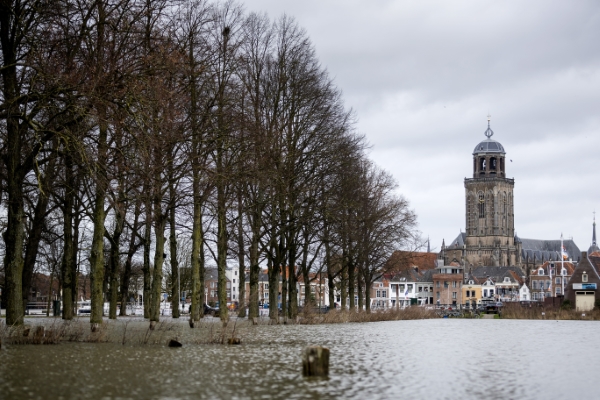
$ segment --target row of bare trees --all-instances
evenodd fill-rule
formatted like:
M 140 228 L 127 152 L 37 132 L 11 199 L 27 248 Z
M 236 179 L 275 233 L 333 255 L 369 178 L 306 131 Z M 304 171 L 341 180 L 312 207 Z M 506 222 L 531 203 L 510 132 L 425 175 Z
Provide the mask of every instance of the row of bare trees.
M 218 270 L 218 295 L 221 306 L 227 304 L 226 268 L 239 268 L 240 316 L 258 317 L 258 280 L 260 269 L 268 268 L 270 304 L 281 303 L 284 315 L 294 318 L 298 312 L 298 278 L 310 283 L 316 270 L 328 275 L 330 304 L 337 289 L 343 305 L 352 309 L 369 307 L 369 285 L 382 274 L 392 251 L 415 244 L 415 215 L 395 189 L 393 178 L 366 159 L 364 138 L 355 132 L 352 114 L 344 108 L 341 94 L 317 59 L 306 32 L 286 15 L 272 22 L 266 15 L 248 14 L 236 2 L 154 0 L 9 0 L 0 2 L 1 73 L 0 134 L 2 158 L 0 191 L 4 250 L 2 293 L 8 324 L 21 324 L 34 270 L 42 264 L 38 257 L 60 246 L 61 260 L 56 276 L 62 289 L 63 319 L 73 319 L 80 273 L 89 274 L 91 285 L 91 324 L 102 323 L 104 301 L 110 303 L 109 318 L 117 318 L 117 303 L 126 304 L 135 265 L 142 265 L 144 316 L 158 322 L 163 291 L 171 297 L 174 317 L 178 317 L 180 262 L 189 276 L 192 320 L 201 318 L 204 295 L 204 271 L 209 264 Z M 221 307 L 221 319 L 228 319 L 227 307 Z M 271 318 L 277 318 L 277 307 L 270 307 Z M 310 284 L 306 284 L 305 299 L 310 299 Z M 182 263 L 182 237 L 187 244 Z

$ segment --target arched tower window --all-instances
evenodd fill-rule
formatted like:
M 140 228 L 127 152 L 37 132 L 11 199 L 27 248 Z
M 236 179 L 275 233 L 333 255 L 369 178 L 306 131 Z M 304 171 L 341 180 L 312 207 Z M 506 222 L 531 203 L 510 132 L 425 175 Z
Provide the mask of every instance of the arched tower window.
M 495 157 L 491 157 L 490 160 L 490 169 L 491 171 L 495 171 L 497 168 L 497 159 Z
M 506 227 L 507 213 L 507 199 L 506 192 L 503 193 L 502 208 L 502 215 L 503 227 Z
M 479 192 L 478 195 L 478 202 L 479 218 L 485 218 L 485 198 L 483 192 Z
M 472 228 L 473 228 L 472 218 L 473 208 L 473 200 L 471 194 L 467 195 L 467 232 L 470 233 Z

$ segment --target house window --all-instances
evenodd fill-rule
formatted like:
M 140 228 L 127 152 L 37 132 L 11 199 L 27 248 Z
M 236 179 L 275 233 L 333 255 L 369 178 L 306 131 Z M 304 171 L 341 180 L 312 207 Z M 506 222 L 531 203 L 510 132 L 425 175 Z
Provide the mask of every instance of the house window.
M 234 274 L 237 276 L 238 273 L 237 269 L 235 272 L 234 270 Z
M 485 289 L 483 291 L 483 297 L 488 297 L 488 291 L 489 290 Z
M 264 298 L 267 299 L 269 298 L 269 294 L 268 293 L 264 293 Z
M 387 290 L 382 290 L 381 293 L 381 297 L 387 298 Z
M 233 293 L 232 299 L 235 300 L 236 299 L 236 295 L 234 294 Z
M 582 282 L 588 282 L 588 276 L 586 272 L 585 271 L 582 275 Z
M 468 289 L 466 292 L 466 297 L 468 298 L 472 296 L 470 296 L 470 292 Z
M 556 287 L 555 289 L 555 293 L 557 294 L 561 294 L 561 289 L 560 287 Z
M 561 275 L 567 275 L 567 271 L 566 268 L 563 268 L 561 271 Z
M 236 283 L 236 279 L 234 277 L 233 281 L 234 285 Z
M 561 279 L 562 278 L 558 277 L 555 279 L 555 283 L 557 284 L 561 284 Z
M 539 269 L 538 271 L 538 275 L 540 275 L 540 276 L 544 275 L 544 273 L 543 269 Z
M 263 286 L 264 286 L 264 290 L 268 290 L 269 288 L 269 284 L 268 283 L 264 283 Z
M 439 301 L 440 297 L 440 292 L 438 292 L 440 291 L 436 292 L 436 296 Z
M 452 295 L 452 299 L 457 299 L 457 292 L 453 292 Z
M 452 287 L 455 288 L 457 287 L 457 282 L 455 281 L 452 282 Z
M 490 289 L 490 297 L 494 296 L 494 290 L 492 289 Z
M 437 283 L 437 288 L 440 288 L 440 281 L 435 282 Z
M 449 286 L 449 282 L 448 281 L 444 281 L 444 288 L 448 288 Z

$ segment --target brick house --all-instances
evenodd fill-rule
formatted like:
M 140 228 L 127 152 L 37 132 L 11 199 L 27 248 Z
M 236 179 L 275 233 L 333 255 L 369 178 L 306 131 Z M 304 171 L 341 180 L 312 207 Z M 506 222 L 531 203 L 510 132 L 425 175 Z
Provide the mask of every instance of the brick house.
M 565 295 L 565 299 L 570 301 L 571 305 L 578 311 L 585 311 L 592 310 L 595 306 L 596 302 L 600 299 L 600 294 L 598 287 L 600 284 L 600 276 L 598 272 L 598 267 L 600 267 L 600 254 L 594 252 L 589 258 L 587 252 L 582 252 L 581 260 L 575 269 L 571 278 L 566 286 Z
M 205 291 L 204 302 L 209 305 L 214 305 L 218 302 L 217 283 L 218 273 L 216 269 L 212 268 L 207 268 L 205 271 Z M 226 278 L 227 282 L 226 283 L 227 300 L 228 306 L 231 302 L 231 279 Z
M 457 306 L 463 304 L 462 294 L 463 278 L 464 280 L 463 269 L 460 265 L 452 265 L 453 263 L 450 265 L 443 265 L 442 259 L 432 275 L 433 281 L 433 289 L 435 293 L 434 300 L 435 298 L 436 305 L 445 306 Z
M 563 296 L 563 284 L 565 288 L 575 269 L 575 264 L 571 262 L 563 262 L 547 261 L 540 266 L 532 270 L 530 275 L 531 297 L 532 300 L 542 301 L 546 298 L 559 296 Z

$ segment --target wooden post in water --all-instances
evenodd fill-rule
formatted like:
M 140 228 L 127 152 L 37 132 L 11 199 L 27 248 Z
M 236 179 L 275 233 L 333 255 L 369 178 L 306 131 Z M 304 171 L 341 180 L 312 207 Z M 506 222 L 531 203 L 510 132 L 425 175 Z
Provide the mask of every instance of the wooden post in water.
M 329 364 L 329 349 L 321 346 L 309 346 L 304 349 L 302 357 L 303 371 L 303 375 L 309 377 L 324 377 L 328 376 Z

